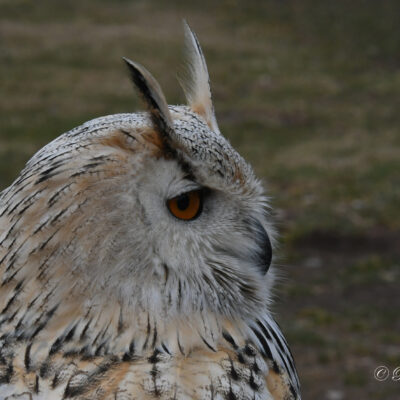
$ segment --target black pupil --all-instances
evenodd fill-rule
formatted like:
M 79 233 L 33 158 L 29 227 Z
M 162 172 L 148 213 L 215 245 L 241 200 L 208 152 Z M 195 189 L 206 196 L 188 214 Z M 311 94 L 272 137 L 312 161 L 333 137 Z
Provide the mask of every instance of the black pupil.
M 188 194 L 183 194 L 179 196 L 176 201 L 177 202 L 177 206 L 180 211 L 184 211 L 188 208 L 190 201 Z

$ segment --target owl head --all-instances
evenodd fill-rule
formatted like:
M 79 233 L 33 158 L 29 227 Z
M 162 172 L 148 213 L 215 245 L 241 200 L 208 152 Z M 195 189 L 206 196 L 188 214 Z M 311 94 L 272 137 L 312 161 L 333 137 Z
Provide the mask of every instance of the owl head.
M 125 59 L 133 82 L 147 108 L 144 112 L 106 116 L 88 122 L 60 136 L 34 155 L 14 183 L 0 195 L 0 250 L 1 284 L 6 292 L 2 299 L 5 307 L 16 290 L 24 290 L 24 297 L 18 299 L 28 322 L 31 304 L 44 305 L 47 312 L 70 316 L 72 322 L 95 309 L 112 312 L 122 324 L 142 312 L 167 319 L 185 318 L 200 312 L 227 318 L 248 319 L 266 312 L 275 275 L 271 268 L 273 235 L 264 190 L 249 164 L 240 156 L 220 132 L 215 118 L 206 63 L 196 36 L 185 26 L 189 59 L 187 80 L 183 85 L 188 105 L 168 106 L 159 84 L 143 66 Z

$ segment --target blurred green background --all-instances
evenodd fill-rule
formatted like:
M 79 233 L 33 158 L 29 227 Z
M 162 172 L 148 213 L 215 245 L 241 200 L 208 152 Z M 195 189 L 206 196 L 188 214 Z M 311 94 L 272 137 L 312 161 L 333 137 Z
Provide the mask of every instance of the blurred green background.
M 186 18 L 199 37 L 208 62 L 218 120 L 223 133 L 265 179 L 281 234 L 280 261 L 284 277 L 276 293 L 276 313 L 293 349 L 303 387 L 304 399 L 400 399 L 400 382 L 378 382 L 372 374 L 377 366 L 386 365 L 391 371 L 400 365 L 400 206 L 400 1 L 233 1 L 102 1 L 0 0 L 0 190 L 9 185 L 32 154 L 51 139 L 85 121 L 106 114 L 134 111 L 142 107 L 131 87 L 121 57 L 126 56 L 147 66 L 160 82 L 170 103 L 184 103 L 184 97 L 176 79 L 176 72 L 181 71 L 183 34 L 181 20 Z

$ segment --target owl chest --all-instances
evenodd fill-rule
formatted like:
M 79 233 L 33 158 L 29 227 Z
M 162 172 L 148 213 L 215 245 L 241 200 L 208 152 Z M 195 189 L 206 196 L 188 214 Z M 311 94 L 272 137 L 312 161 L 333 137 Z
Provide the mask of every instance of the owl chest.
M 266 385 L 266 364 L 260 355 L 251 354 L 238 350 L 233 351 L 224 349 L 215 352 L 201 349 L 184 356 L 177 356 L 157 351 L 148 357 L 133 357 L 129 360 L 121 360 L 112 357 L 83 360 L 76 357 L 68 357 L 56 358 L 46 365 L 42 365 L 38 370 L 29 372 L 15 365 L 13 375 L 6 385 L 0 385 L 0 399 L 13 399 L 26 394 L 28 399 L 36 400 L 49 399 L 133 400 L 142 399 L 186 399 L 227 399 L 231 400 L 254 399 L 272 399 Z

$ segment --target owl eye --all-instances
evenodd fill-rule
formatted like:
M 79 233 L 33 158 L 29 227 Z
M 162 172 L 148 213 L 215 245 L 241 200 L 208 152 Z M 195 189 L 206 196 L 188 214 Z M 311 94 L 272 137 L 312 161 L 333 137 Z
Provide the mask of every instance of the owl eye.
M 171 199 L 167 200 L 167 206 L 172 215 L 179 219 L 188 221 L 197 218 L 200 214 L 202 210 L 203 197 L 201 190 L 194 190 L 182 194 Z

